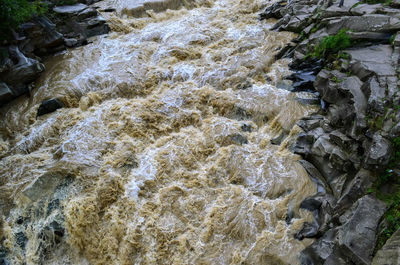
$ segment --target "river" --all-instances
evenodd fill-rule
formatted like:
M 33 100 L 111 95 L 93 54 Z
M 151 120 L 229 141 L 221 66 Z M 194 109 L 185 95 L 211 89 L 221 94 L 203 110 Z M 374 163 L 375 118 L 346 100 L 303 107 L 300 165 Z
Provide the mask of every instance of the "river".
M 302 105 L 295 99 L 298 95 L 277 87 L 289 72 L 286 58 L 275 62 L 274 54 L 294 37 L 292 33 L 271 31 L 272 23 L 258 20 L 257 15 L 266 5 L 264 0 L 207 0 L 196 2 L 164 2 L 163 8 L 173 5 L 187 5 L 179 10 L 168 10 L 158 13 L 129 8 L 133 1 L 110 1 L 99 4 L 116 8 L 116 12 L 103 14 L 113 30 L 109 35 L 95 38 L 89 45 L 69 50 L 46 61 L 46 71 L 38 81 L 30 97 L 22 97 L 0 110 L 0 205 L 2 246 L 10 251 L 8 258 L 14 264 L 298 264 L 298 253 L 313 241 L 309 239 L 298 241 L 293 237 L 306 221 L 313 220 L 310 213 L 298 208 L 303 199 L 315 193 L 316 188 L 298 161 L 300 157 L 288 151 L 300 130 L 296 124 L 299 119 L 316 111 L 315 107 Z M 41 101 L 55 97 L 61 99 L 66 106 L 48 115 L 35 117 Z M 272 145 L 269 141 L 284 132 L 290 135 L 279 145 Z M 290 222 L 284 221 L 289 210 L 295 214 Z

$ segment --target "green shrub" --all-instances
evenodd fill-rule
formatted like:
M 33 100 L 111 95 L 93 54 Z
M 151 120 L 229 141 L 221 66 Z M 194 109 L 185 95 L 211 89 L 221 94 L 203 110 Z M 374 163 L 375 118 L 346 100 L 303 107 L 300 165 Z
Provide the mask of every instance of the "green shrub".
M 317 58 L 321 58 L 325 57 L 330 54 L 334 54 L 338 52 L 351 46 L 352 45 L 350 37 L 347 33 L 347 29 L 341 29 L 336 35 L 328 36 L 323 39 L 314 49 L 314 52 L 310 55 Z
M 32 2 L 27 0 L 0 0 L 0 31 L 3 38 L 5 35 L 9 35 L 11 29 L 15 29 L 22 23 L 28 20 L 33 16 L 42 14 L 46 12 L 46 6 L 41 1 L 37 0 Z

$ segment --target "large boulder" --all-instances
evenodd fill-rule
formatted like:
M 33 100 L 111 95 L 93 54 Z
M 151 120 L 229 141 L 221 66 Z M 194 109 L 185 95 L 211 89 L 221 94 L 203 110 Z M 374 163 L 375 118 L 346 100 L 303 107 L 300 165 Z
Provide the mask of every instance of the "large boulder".
M 38 55 L 46 55 L 54 52 L 64 48 L 63 45 L 63 38 L 62 34 L 57 31 L 54 24 L 45 17 L 34 17 L 32 22 L 28 22 L 20 25 L 19 29 L 21 33 L 26 39 L 20 46 L 23 52 L 26 54 L 34 53 Z
M 327 265 L 350 264 L 361 264 L 366 265 L 371 263 L 372 256 L 376 241 L 376 234 L 379 222 L 386 209 L 386 204 L 368 194 L 361 198 L 347 211 L 338 219 L 339 226 L 330 229 L 325 232 L 322 237 L 316 240 L 309 246 L 300 253 L 300 261 L 302 265 L 315 265 L 323 264 Z
M 343 253 L 352 260 L 355 264 L 371 264 L 372 256 L 376 241 L 376 235 L 379 222 L 386 210 L 386 204 L 371 196 L 367 195 L 358 200 L 345 214 L 340 217 L 340 222 L 343 224 L 338 231 L 338 240 L 339 246 Z
M 3 80 L 7 82 L 7 84 L 15 97 L 28 92 L 28 84 L 32 82 L 38 78 L 45 68 L 43 64 L 36 60 L 31 58 L 26 57 L 19 49 L 17 46 L 10 46 L 9 51 L 10 56 L 13 60 L 15 62 L 8 71 L 6 71 L 0 74 L 0 80 Z

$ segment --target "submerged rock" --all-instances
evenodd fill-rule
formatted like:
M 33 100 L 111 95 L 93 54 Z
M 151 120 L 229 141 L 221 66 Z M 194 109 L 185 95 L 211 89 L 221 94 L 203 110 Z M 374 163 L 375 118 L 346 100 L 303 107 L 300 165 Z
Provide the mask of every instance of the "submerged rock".
M 64 107 L 64 106 L 63 102 L 56 98 L 55 99 L 51 99 L 43 101 L 39 107 L 38 109 L 37 116 L 37 117 L 43 115 L 56 111 L 56 110 Z

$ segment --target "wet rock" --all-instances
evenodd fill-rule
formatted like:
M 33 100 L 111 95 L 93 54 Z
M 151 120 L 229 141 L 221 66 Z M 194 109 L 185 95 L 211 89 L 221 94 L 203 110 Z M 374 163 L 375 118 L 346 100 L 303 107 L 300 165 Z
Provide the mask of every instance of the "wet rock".
M 34 59 L 26 57 L 15 45 L 9 48 L 10 57 L 16 62 L 9 70 L 4 73 L 0 74 L 0 78 L 7 81 L 7 85 L 11 88 L 13 96 L 18 96 L 27 92 L 28 92 L 28 87 L 27 85 L 37 79 L 44 70 L 44 65 Z
M 43 101 L 39 107 L 38 109 L 37 116 L 37 117 L 42 115 L 50 113 L 56 111 L 56 110 L 64 107 L 64 106 L 63 102 L 56 98 L 55 99 L 51 99 Z
M 318 97 L 310 98 L 301 98 L 299 97 L 295 99 L 301 104 L 304 105 L 320 105 L 320 99 Z
M 274 145 L 280 145 L 285 138 L 287 137 L 288 133 L 286 132 L 282 132 L 280 135 L 270 140 L 270 143 Z
M 367 144 L 366 151 L 364 157 L 364 162 L 368 165 L 372 167 L 383 167 L 388 164 L 392 153 L 392 150 L 390 141 L 381 136 L 379 133 L 374 133 L 373 137 L 371 142 Z
M 252 126 L 248 124 L 243 124 L 241 127 L 242 131 L 247 132 L 252 132 Z
M 376 234 L 379 222 L 386 210 L 386 204 L 371 196 L 367 195 L 358 200 L 349 211 L 347 211 L 339 220 L 344 224 L 340 227 L 338 234 L 338 241 L 341 251 L 355 263 L 358 264 L 370 264 L 371 262 L 376 240 Z
M 337 230 L 335 229 L 330 229 L 319 239 L 315 241 L 309 246 L 302 251 L 299 258 L 302 265 L 311 265 L 324 264 L 324 262 L 331 254 L 336 244 Z
M 5 103 L 10 101 L 14 96 L 10 88 L 4 82 L 0 82 L 0 104 Z
M 88 6 L 84 4 L 80 3 L 73 5 L 57 6 L 53 8 L 53 11 L 56 13 L 64 15 L 68 15 L 77 14 L 82 11 L 86 9 Z
M 57 28 L 69 39 L 76 39 L 79 43 L 73 43 L 74 41 L 66 44 L 75 46 L 82 45 L 87 43 L 87 38 L 94 36 L 108 33 L 110 29 L 106 22 L 95 9 L 86 5 L 80 3 L 75 5 L 67 6 L 59 6 L 54 8 L 53 11 L 57 13 L 63 18 L 57 22 Z
M 41 198 L 45 196 L 53 193 L 58 184 L 60 184 L 64 178 L 65 177 L 59 174 L 60 173 L 52 172 L 48 172 L 38 177 L 29 185 L 25 188 L 22 192 L 23 195 L 28 198 L 32 201 L 36 201 Z
M 319 227 L 317 223 L 316 222 L 312 223 L 310 223 L 306 222 L 305 224 L 304 222 L 302 229 L 294 235 L 295 239 L 302 240 L 305 238 L 312 238 L 317 236 Z
M 296 72 L 291 75 L 285 78 L 286 79 L 293 81 L 292 86 L 290 90 L 293 92 L 307 91 L 308 92 L 314 92 L 315 90 L 313 85 L 315 80 L 315 76 L 322 68 L 322 60 L 311 60 L 313 61 L 301 62 L 296 62 L 296 61 L 289 65 L 291 70 Z
M 275 3 L 267 8 L 264 12 L 259 15 L 259 16 L 261 20 L 266 19 L 273 18 L 278 19 L 282 18 L 282 14 L 281 12 L 283 8 L 287 5 L 287 2 L 285 1 L 280 1 L 276 3 Z
M 304 118 L 296 123 L 301 128 L 306 132 L 313 130 L 320 126 L 321 120 L 323 120 L 323 116 L 321 115 L 312 115 L 312 116 Z
M 374 258 L 373 257 L 372 265 L 376 265 L 397 264 L 400 259 L 400 229 L 398 229 L 390 238 L 385 244 L 376 254 Z
M 21 232 L 17 232 L 15 235 L 16 243 L 21 249 L 25 249 L 26 245 L 26 244 L 28 240 L 27 235 L 26 237 L 25 233 Z
M 325 194 L 328 189 L 328 193 L 329 191 L 329 187 L 326 182 L 326 181 L 322 175 L 319 171 L 314 165 L 309 162 L 305 160 L 299 160 L 299 162 L 304 168 L 307 172 L 311 180 L 316 184 L 317 188 L 317 193 L 320 194 Z M 317 208 L 313 207 L 318 205 L 311 202 L 313 202 L 313 198 L 312 197 L 310 203 L 306 203 L 303 207 L 308 210 L 313 211 L 312 209 L 316 210 L 318 207 Z
M 73 47 L 78 45 L 78 40 L 75 38 L 65 38 L 64 41 L 66 46 L 69 47 Z

